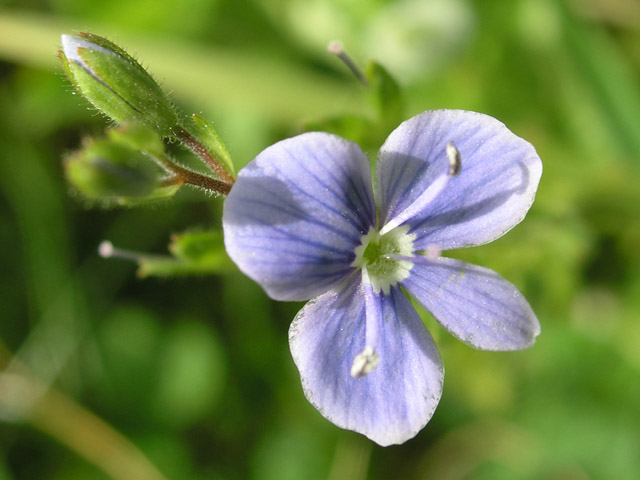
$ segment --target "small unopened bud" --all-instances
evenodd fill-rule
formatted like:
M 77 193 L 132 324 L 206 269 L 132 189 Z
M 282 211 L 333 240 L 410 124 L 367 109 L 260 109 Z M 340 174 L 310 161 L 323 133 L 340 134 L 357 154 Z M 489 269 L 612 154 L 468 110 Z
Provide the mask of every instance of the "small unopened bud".
M 118 123 L 134 122 L 143 123 L 156 129 L 164 136 L 168 136 L 178 122 L 178 116 L 172 103 L 153 78 L 137 61 L 116 45 L 101 37 L 87 33 L 79 33 L 78 36 L 62 35 L 62 51 L 59 55 L 67 75 L 77 90 L 97 108 Z
M 373 371 L 380 361 L 380 357 L 371 346 L 366 346 L 361 353 L 356 356 L 353 362 L 350 373 L 353 378 L 362 378 Z
M 89 140 L 82 149 L 74 153 L 65 159 L 65 172 L 69 181 L 78 192 L 88 199 L 101 201 L 107 204 L 125 205 L 163 198 L 173 195 L 179 187 L 168 188 L 162 184 L 163 174 L 151 158 L 141 152 L 109 138 L 102 138 Z

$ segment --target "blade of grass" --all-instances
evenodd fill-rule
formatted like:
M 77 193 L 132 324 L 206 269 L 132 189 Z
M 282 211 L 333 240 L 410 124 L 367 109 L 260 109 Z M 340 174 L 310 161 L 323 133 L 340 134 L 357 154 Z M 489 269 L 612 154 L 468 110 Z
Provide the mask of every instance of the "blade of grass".
M 211 110 L 220 109 L 248 110 L 282 122 L 291 122 L 305 116 L 319 116 L 340 110 L 360 109 L 363 104 L 362 96 L 357 94 L 357 86 L 337 80 L 291 63 L 273 54 L 266 56 L 264 52 L 197 45 L 179 38 L 163 36 L 145 36 L 124 31 L 117 25 L 89 25 L 51 16 L 15 11 L 0 12 L 0 59 L 38 68 L 57 69 L 55 53 L 60 46 L 60 34 L 83 28 L 108 37 L 124 47 L 142 61 L 168 91 L 173 91 L 180 100 Z
M 43 384 L 31 375 L 24 365 L 11 358 L 11 354 L 0 340 L 0 396 L 0 419 L 7 421 L 24 421 L 59 441 L 106 473 L 110 477 L 116 479 L 164 480 L 165 478 L 137 447 L 108 424 L 64 394 Z
M 602 29 L 595 26 L 590 28 L 580 23 L 566 7 L 564 13 L 564 26 L 569 52 L 582 72 L 584 79 L 595 95 L 601 106 L 602 110 L 607 116 L 613 132 L 621 147 L 633 158 L 640 160 L 640 92 L 638 76 L 610 36 Z

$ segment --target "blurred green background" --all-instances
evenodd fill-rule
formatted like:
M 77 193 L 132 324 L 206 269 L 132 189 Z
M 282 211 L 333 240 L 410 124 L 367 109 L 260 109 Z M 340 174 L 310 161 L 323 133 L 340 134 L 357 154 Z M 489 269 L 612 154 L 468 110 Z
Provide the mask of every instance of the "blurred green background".
M 258 479 L 640 479 L 640 4 L 635 0 L 185 0 L 177 3 L 146 0 L 0 0 L 0 366 L 0 479 Z M 460 108 L 492 114 L 535 145 L 545 165 L 537 199 L 526 220 L 498 242 L 454 254 L 498 271 L 524 291 L 542 323 L 542 333 L 533 349 L 512 353 L 477 352 L 454 340 L 425 315 L 443 355 L 446 372 L 444 394 L 433 419 L 417 437 L 403 445 L 383 449 L 324 420 L 306 400 L 288 350 L 287 329 L 300 304 L 271 302 L 258 286 L 237 272 L 175 279 L 137 279 L 135 264 L 98 258 L 95 248 L 103 238 L 133 250 L 165 254 L 170 236 L 194 227 L 220 229 L 221 201 L 184 188 L 174 201 L 139 209 L 98 211 L 75 197 L 65 182 L 60 159 L 88 134 L 99 134 L 108 122 L 73 93 L 56 60 L 60 34 L 86 29 L 120 43 L 150 69 L 186 113 L 196 112 L 212 120 L 240 168 L 270 143 L 296 133 L 304 123 L 343 113 L 370 114 L 361 87 L 326 49 L 327 42 L 339 38 L 360 64 L 372 57 L 388 67 L 404 88 L 407 117 L 431 108 Z

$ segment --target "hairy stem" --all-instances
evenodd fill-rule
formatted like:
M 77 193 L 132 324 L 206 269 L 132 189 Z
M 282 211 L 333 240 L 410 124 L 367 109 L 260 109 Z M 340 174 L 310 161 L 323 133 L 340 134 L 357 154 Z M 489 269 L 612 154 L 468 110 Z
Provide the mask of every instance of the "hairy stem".
M 173 176 L 168 178 L 163 181 L 163 186 L 174 185 L 179 183 L 183 183 L 199 187 L 212 192 L 225 196 L 230 192 L 232 184 L 198 173 L 183 167 L 173 162 L 166 157 L 153 157 L 166 171 L 172 172 Z
M 225 169 L 218 159 L 203 145 L 183 127 L 177 127 L 175 132 L 176 138 L 189 148 L 189 149 L 206 163 L 218 177 L 222 181 L 229 184 L 229 188 L 234 183 L 234 179 Z

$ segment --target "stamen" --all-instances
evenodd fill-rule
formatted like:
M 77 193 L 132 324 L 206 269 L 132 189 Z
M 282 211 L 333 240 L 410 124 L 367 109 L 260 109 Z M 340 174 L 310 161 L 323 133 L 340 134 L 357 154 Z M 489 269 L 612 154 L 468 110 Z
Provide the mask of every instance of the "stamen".
M 138 262 L 144 259 L 147 255 L 131 251 L 122 250 L 115 247 L 113 245 L 110 241 L 105 240 L 100 243 L 98 247 L 98 251 L 99 255 L 103 258 L 116 258 L 134 261 Z
M 461 170 L 461 160 L 459 151 L 452 142 L 448 142 L 446 149 L 446 153 L 449 164 L 449 168 L 446 174 L 441 175 L 419 196 L 403 211 L 381 228 L 380 232 L 381 236 L 397 227 L 416 215 L 430 203 L 445 189 L 451 178 L 459 174 Z
M 416 264 L 431 264 L 439 260 L 440 256 L 433 257 L 428 254 L 425 251 L 425 255 L 417 255 L 410 257 L 403 255 L 392 254 L 388 255 L 388 257 L 395 260 L 406 261 L 410 261 Z
M 113 244 L 109 241 L 104 240 L 100 243 L 98 248 L 98 252 L 101 257 L 105 258 L 109 258 L 113 255 L 113 251 L 114 249 Z
M 448 183 L 451 177 L 448 175 L 441 175 L 411 204 L 403 211 L 380 229 L 380 234 L 383 235 L 402 224 L 422 210 L 438 196 L 444 189 Z
M 420 258 L 425 258 L 429 260 L 436 260 L 441 257 L 442 253 L 442 249 L 435 245 L 428 245 L 422 252 L 422 254 L 418 254 L 410 256 L 406 255 L 396 254 L 392 253 L 383 255 L 386 259 L 413 262 L 419 262 Z
M 340 59 L 350 70 L 363 85 L 368 87 L 369 83 L 363 73 L 351 58 L 345 51 L 341 43 L 337 41 L 332 41 L 327 48 L 328 52 L 334 55 Z
M 365 300 L 365 348 L 354 358 L 350 373 L 353 378 L 361 378 L 372 372 L 381 360 L 375 349 L 378 347 L 382 315 L 380 305 L 372 286 L 367 268 L 365 265 L 362 269 L 362 282 Z
M 451 177 L 459 175 L 461 168 L 461 156 L 459 151 L 453 142 L 449 141 L 446 147 L 446 152 L 449 162 L 449 170 L 448 175 Z
M 355 379 L 361 378 L 372 372 L 379 363 L 380 359 L 377 353 L 368 345 L 361 353 L 356 356 L 353 362 L 350 374 Z
M 424 251 L 424 255 L 429 259 L 436 259 L 440 257 L 442 253 L 442 251 L 438 246 L 434 245 L 429 245 Z

